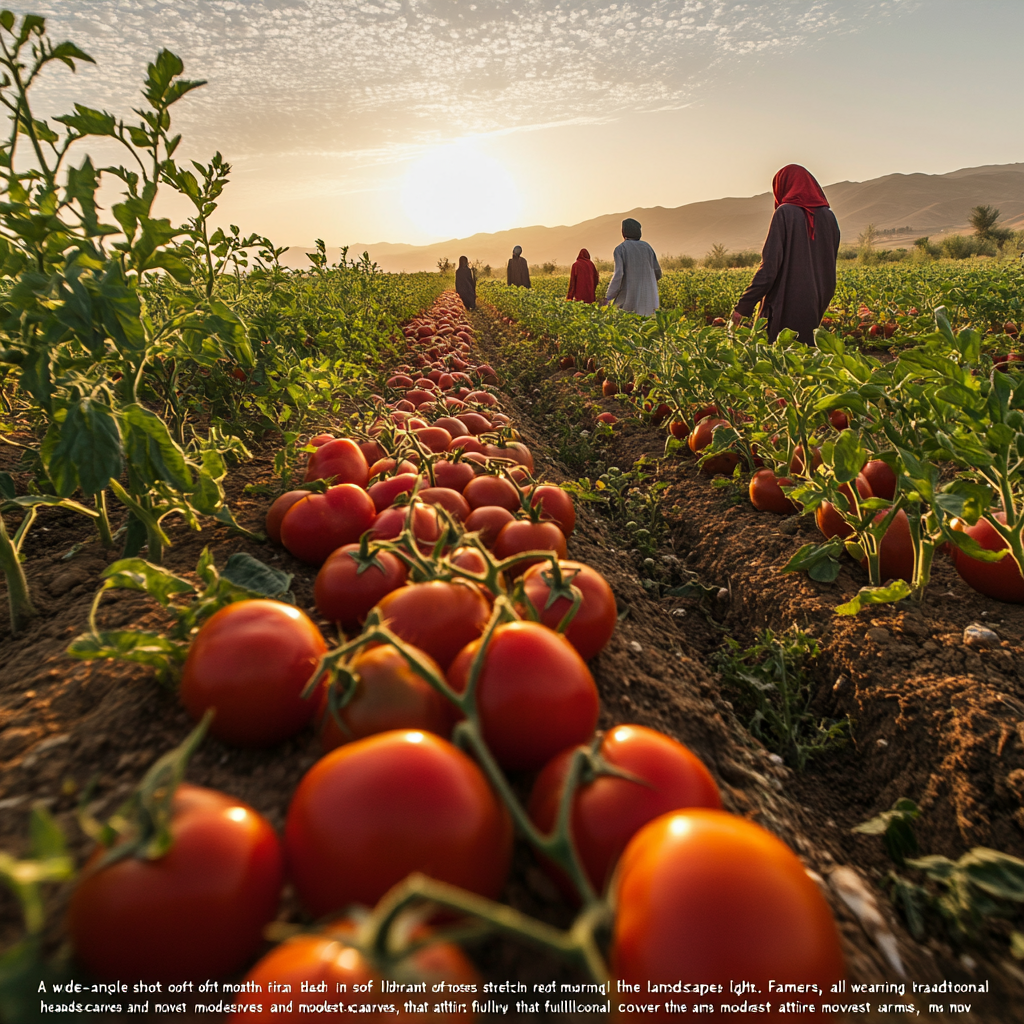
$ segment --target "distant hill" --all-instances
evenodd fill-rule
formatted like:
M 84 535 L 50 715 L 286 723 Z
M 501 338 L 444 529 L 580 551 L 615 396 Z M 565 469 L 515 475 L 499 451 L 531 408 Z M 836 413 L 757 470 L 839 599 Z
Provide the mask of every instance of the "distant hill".
M 461 254 L 500 270 L 518 243 L 530 264 L 569 264 L 584 246 L 595 257 L 609 258 L 621 238 L 620 221 L 627 216 L 641 221 L 644 238 L 661 254 L 703 256 L 718 242 L 731 250 L 760 249 L 774 208 L 770 192 L 747 198 L 725 198 L 672 207 L 641 208 L 597 217 L 572 226 L 532 226 L 420 246 L 390 243 L 352 243 L 350 253 L 366 252 L 387 271 L 435 270 L 438 259 L 446 257 L 454 263 Z M 974 205 L 989 204 L 1001 210 L 1000 226 L 1024 227 L 1024 163 L 964 168 L 941 175 L 892 174 L 862 182 L 843 181 L 823 187 L 846 241 L 854 242 L 868 224 L 888 232 L 878 240 L 885 247 L 909 246 L 917 236 L 939 237 L 958 231 L 968 231 L 968 216 Z M 308 266 L 304 248 L 292 248 L 283 261 L 294 267 Z M 339 249 L 328 249 L 331 260 L 336 260 Z

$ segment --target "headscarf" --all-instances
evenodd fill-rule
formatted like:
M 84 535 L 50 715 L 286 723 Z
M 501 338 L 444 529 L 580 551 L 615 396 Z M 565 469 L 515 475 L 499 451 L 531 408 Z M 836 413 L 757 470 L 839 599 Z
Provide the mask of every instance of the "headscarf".
M 522 251 L 522 247 L 520 245 L 516 245 L 513 249 L 512 253 L 513 257 L 517 257 L 521 255 Z
M 590 256 L 588 250 L 582 247 L 579 253 L 577 259 L 583 259 L 590 260 Z
M 465 267 L 469 268 L 468 267 L 468 258 L 465 256 L 459 256 L 459 268 Z
M 799 206 L 804 210 L 810 239 L 814 241 L 814 217 L 812 210 L 823 207 L 828 207 L 828 201 L 816 179 L 801 165 L 790 164 L 779 170 L 773 180 L 773 189 L 776 210 L 780 205 L 786 204 Z
M 627 218 L 622 221 L 621 230 L 624 238 L 628 239 L 637 240 L 641 240 L 641 226 L 639 222 L 632 218 Z

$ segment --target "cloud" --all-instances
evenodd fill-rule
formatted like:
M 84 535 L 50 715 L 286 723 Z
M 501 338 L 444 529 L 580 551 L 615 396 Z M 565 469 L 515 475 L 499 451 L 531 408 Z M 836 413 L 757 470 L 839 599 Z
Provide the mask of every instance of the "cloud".
M 80 70 L 77 81 L 57 68 L 39 85 L 45 108 L 59 113 L 77 99 L 124 115 L 136 104 L 145 64 L 164 45 L 184 58 L 187 77 L 207 78 L 209 85 L 184 101 L 178 117 L 188 139 L 203 151 L 218 148 L 235 157 L 317 151 L 399 153 L 445 139 L 529 129 L 538 125 L 628 118 L 630 113 L 683 107 L 741 62 L 766 60 L 810 45 L 829 34 L 857 31 L 918 4 L 916 0 L 864 0 L 716 2 L 712 0 L 653 0 L 621 3 L 547 2 L 541 0 L 235 0 L 47 0 L 29 8 L 48 17 L 53 36 L 73 39 L 96 59 L 99 67 Z

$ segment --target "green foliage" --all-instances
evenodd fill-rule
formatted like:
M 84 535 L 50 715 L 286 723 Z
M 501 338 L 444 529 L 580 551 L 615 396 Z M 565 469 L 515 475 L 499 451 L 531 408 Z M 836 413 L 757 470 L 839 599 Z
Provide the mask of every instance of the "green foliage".
M 726 649 L 718 656 L 718 666 L 725 681 L 737 690 L 741 714 L 745 713 L 749 731 L 796 770 L 802 770 L 809 758 L 844 740 L 847 723 L 817 719 L 811 712 L 812 686 L 805 669 L 805 663 L 819 654 L 819 642 L 795 626 L 780 635 L 766 628 L 751 647 L 745 648 L 732 638 L 726 639 Z
M 103 581 L 95 596 L 89 618 L 90 630 L 76 638 L 68 648 L 68 655 L 81 660 L 113 659 L 146 665 L 154 669 L 159 682 L 169 686 L 175 684 L 178 670 L 186 658 L 193 635 L 204 622 L 219 609 L 236 601 L 258 598 L 289 600 L 292 576 L 275 569 L 242 552 L 230 555 L 222 574 L 218 573 L 208 549 L 204 549 L 195 572 L 204 586 L 200 591 L 187 580 L 140 558 L 123 559 L 112 564 L 102 574 Z M 129 630 L 101 630 L 97 624 L 97 615 L 102 596 L 110 589 L 142 590 L 174 618 L 174 625 L 165 632 L 157 633 Z
M 32 808 L 29 824 L 29 849 L 27 858 L 19 859 L 4 851 L 0 851 L 0 880 L 16 898 L 22 914 L 24 930 L 23 938 L 0 954 L 0 1020 L 7 1024 L 21 1024 L 42 1019 L 37 992 L 40 982 L 64 981 L 70 974 L 70 966 L 61 954 L 47 961 L 43 949 L 44 929 L 46 925 L 43 886 L 65 882 L 75 876 L 75 867 L 59 824 L 45 807 L 38 805 Z M 76 1013 L 71 1019 L 81 1019 Z
M 890 810 L 882 813 L 873 818 L 854 827 L 852 832 L 870 835 L 882 835 L 888 855 L 898 866 L 903 867 L 907 857 L 913 857 L 919 852 L 918 841 L 912 824 L 920 817 L 921 812 L 915 802 L 906 798 L 900 798 L 895 802 Z
M 977 940 L 984 925 L 1007 920 L 1013 923 L 1007 937 L 1012 955 L 1024 960 L 1024 932 L 1016 927 L 1024 924 L 1024 860 L 986 847 L 974 847 L 954 861 L 938 854 L 917 858 L 918 844 L 912 825 L 922 814 L 913 800 L 903 798 L 896 801 L 891 810 L 855 827 L 854 832 L 883 836 L 888 855 L 898 867 L 917 871 L 925 877 L 922 885 L 893 872 L 886 878 L 891 896 L 905 918 L 912 935 L 920 941 L 935 931 L 935 924 L 939 924 L 957 947 Z

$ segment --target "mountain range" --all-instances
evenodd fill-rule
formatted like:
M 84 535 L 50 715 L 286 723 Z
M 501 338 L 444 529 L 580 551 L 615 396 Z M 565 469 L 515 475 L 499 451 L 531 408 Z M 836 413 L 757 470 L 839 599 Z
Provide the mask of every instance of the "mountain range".
M 593 257 L 608 259 L 621 238 L 620 225 L 625 216 L 641 221 L 644 237 L 660 255 L 703 256 L 717 243 L 732 251 L 760 249 L 773 211 L 772 194 L 768 192 L 750 197 L 716 199 L 673 207 L 638 208 L 596 217 L 571 226 L 530 226 L 420 246 L 392 243 L 352 243 L 349 254 L 367 252 L 385 271 L 435 270 L 439 259 L 447 258 L 454 264 L 462 254 L 496 269 L 503 267 L 514 245 L 521 245 L 530 264 L 556 263 L 563 266 L 573 262 L 580 248 L 587 248 Z M 965 168 L 943 174 L 895 173 L 861 182 L 843 181 L 823 187 L 837 217 L 844 241 L 853 243 L 870 223 L 880 232 L 876 245 L 889 248 L 912 245 L 914 239 L 926 235 L 935 239 L 954 232 L 968 232 L 970 211 L 979 204 L 999 208 L 1001 227 L 1024 228 L 1024 163 Z M 308 267 L 304 247 L 293 247 L 281 261 L 293 267 Z M 327 249 L 332 262 L 338 260 L 338 248 Z

